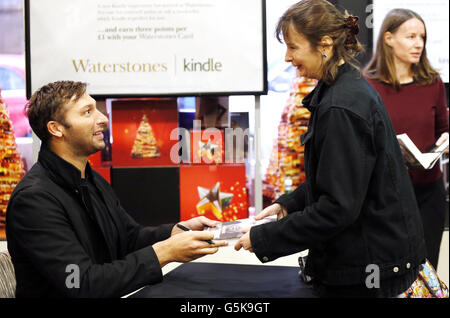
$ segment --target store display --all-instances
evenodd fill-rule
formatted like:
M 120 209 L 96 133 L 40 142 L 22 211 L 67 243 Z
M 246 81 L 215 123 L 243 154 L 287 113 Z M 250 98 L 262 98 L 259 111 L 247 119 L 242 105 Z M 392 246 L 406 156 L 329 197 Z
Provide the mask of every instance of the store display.
M 25 174 L 24 163 L 17 149 L 12 123 L 7 112 L 6 106 L 0 96 L 0 239 L 5 239 L 5 220 L 7 204 L 15 187 Z
M 170 154 L 172 149 L 179 140 L 171 140 L 171 133 L 178 128 L 178 119 L 177 100 L 174 98 L 153 98 L 149 99 L 124 99 L 112 101 L 111 105 L 112 131 L 113 140 L 112 149 L 112 167 L 123 167 L 170 166 L 177 165 L 176 161 L 171 160 Z
M 245 165 L 198 165 L 194 166 L 180 166 L 180 197 L 180 220 L 185 220 L 202 215 L 214 220 L 225 221 L 231 221 L 248 217 L 248 208 L 249 208 L 246 184 Z
M 193 164 L 219 164 L 225 162 L 225 136 L 223 130 L 213 129 L 208 129 L 210 130 L 193 131 L 192 130 L 190 134 L 191 138 L 191 151 L 192 155 L 191 162 Z
M 300 136 L 307 131 L 308 122 L 310 117 L 310 113 L 302 104 L 303 98 L 313 90 L 317 83 L 315 80 L 299 77 L 294 80 L 290 95 L 283 110 L 280 123 L 278 127 L 278 136 L 274 143 L 269 163 L 263 183 L 263 191 L 264 201 L 268 204 L 285 192 L 293 191 L 305 179 L 304 166 L 304 146 L 301 145 Z
M 197 211 L 199 215 L 204 215 L 210 213 L 214 214 L 217 219 L 222 219 L 222 214 L 225 209 L 229 206 L 232 200 L 233 194 L 220 191 L 220 182 L 217 182 L 215 186 L 211 189 L 205 188 L 199 186 L 198 191 L 200 200 L 196 206 Z
M 215 144 L 212 144 L 210 139 L 206 142 L 199 141 L 199 150 L 198 152 L 200 158 L 201 157 L 204 155 L 210 160 L 217 154 L 219 146 Z

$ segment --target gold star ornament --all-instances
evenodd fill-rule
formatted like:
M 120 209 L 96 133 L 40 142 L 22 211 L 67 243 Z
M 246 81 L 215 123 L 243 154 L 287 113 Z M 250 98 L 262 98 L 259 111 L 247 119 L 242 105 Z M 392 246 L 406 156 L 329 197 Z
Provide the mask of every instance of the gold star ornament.
M 223 219 L 222 213 L 225 208 L 229 206 L 233 198 L 233 194 L 231 193 L 220 192 L 220 182 L 217 182 L 213 188 L 211 189 L 200 187 L 198 187 L 198 191 L 200 200 L 196 207 L 199 215 L 204 215 L 210 212 L 219 220 Z

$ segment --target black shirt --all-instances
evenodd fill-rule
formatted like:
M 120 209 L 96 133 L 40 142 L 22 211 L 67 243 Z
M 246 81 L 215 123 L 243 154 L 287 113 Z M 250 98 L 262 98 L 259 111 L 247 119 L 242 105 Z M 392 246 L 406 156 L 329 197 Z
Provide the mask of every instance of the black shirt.
M 85 179 L 81 179 L 81 187 L 80 185 L 82 199 L 86 207 L 86 213 L 83 219 L 92 242 L 93 242 L 96 259 L 97 264 L 109 263 L 112 259 L 110 249 L 115 249 L 116 243 L 109 247 L 106 242 L 117 242 L 117 230 L 109 214 L 106 206 L 98 190 L 93 181 L 87 172 Z

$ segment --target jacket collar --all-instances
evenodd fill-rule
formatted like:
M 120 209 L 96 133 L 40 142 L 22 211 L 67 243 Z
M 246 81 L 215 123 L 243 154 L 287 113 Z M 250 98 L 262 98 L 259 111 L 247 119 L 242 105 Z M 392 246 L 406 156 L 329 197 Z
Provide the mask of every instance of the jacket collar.
M 303 106 L 309 110 L 311 112 L 319 105 L 320 99 L 320 98 L 328 87 L 331 87 L 322 80 L 320 80 L 314 89 L 314 90 L 304 97 L 302 101 Z M 345 63 L 339 66 L 338 67 L 338 75 L 336 79 L 336 83 L 342 76 L 342 75 L 352 70 L 352 66 L 347 63 Z
M 38 162 L 48 171 L 53 181 L 62 186 L 72 188 L 79 189 L 81 185 L 82 180 L 81 175 L 81 171 L 73 165 L 60 157 L 49 148 L 47 144 L 42 143 L 38 158 Z M 88 161 L 85 170 L 85 175 L 87 179 L 92 178 L 93 174 L 92 173 L 91 168 Z
M 319 96 L 322 89 L 322 87 L 325 83 L 321 80 L 320 80 L 314 89 L 307 95 L 303 98 L 302 102 L 303 106 L 309 110 L 311 112 L 317 107 L 318 103 Z

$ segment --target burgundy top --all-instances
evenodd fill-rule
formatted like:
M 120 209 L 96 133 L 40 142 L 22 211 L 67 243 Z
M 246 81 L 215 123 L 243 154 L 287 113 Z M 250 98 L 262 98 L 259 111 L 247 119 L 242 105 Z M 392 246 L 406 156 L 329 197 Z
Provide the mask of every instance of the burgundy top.
M 410 138 L 422 152 L 432 147 L 440 136 L 449 129 L 448 112 L 445 89 L 444 85 L 441 79 L 430 85 L 426 86 L 421 86 L 417 83 L 403 84 L 399 93 L 389 84 L 367 78 L 367 79 L 379 93 L 386 107 L 392 121 L 394 129 L 397 134 L 407 133 Z M 432 169 L 428 170 L 416 168 L 408 170 L 413 184 L 435 182 L 442 174 L 438 162 Z

